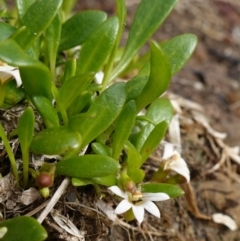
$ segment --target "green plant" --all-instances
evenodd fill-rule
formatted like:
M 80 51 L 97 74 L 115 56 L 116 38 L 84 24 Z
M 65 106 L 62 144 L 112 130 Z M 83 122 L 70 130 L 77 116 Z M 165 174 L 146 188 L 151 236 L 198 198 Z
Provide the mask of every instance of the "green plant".
M 125 0 L 116 0 L 117 15 L 109 18 L 103 11 L 83 11 L 70 16 L 74 1 L 62 0 L 16 0 L 17 16 L 9 22 L 0 22 L 0 60 L 5 64 L 18 68 L 21 76 L 22 86 L 17 88 L 10 76 L 18 80 L 16 76 L 10 71 L 7 78 L 2 79 L 1 75 L 6 74 L 6 67 L 0 69 L 0 91 L 2 98 L 0 104 L 1 108 L 10 108 L 23 99 L 28 106 L 20 118 L 17 130 L 22 153 L 23 164 L 22 179 L 18 177 L 14 159 L 3 129 L 0 125 L 0 134 L 10 159 L 14 176 L 22 187 L 27 187 L 29 171 L 39 184 L 40 189 L 49 189 L 55 177 L 60 175 L 72 178 L 72 184 L 77 186 L 91 184 L 99 190 L 99 186 L 107 186 L 114 192 L 124 198 L 120 213 L 126 212 L 126 220 L 132 219 L 131 207 L 140 224 L 143 219 L 143 207 L 151 212 L 151 208 L 143 205 L 143 197 L 150 193 L 146 202 L 163 200 L 181 195 L 183 191 L 175 184 L 189 180 L 189 173 L 184 161 L 176 151 L 172 150 L 165 155 L 165 159 L 149 183 L 144 183 L 145 174 L 141 167 L 164 137 L 173 114 L 170 101 L 160 96 L 168 89 L 171 77 L 179 71 L 194 51 L 197 41 L 193 34 L 184 34 L 162 43 L 151 41 L 149 52 L 133 61 L 139 50 L 159 27 L 176 4 L 178 0 L 142 0 L 136 12 L 126 45 L 121 53 L 119 46 L 126 18 Z M 60 156 L 61 160 L 50 166 L 46 163 L 38 170 L 29 169 L 29 155 L 31 153 Z M 44 130 L 34 134 L 34 110 L 42 119 Z M 140 72 L 125 83 L 117 78 L 131 75 L 131 70 L 137 66 Z M 96 83 L 95 76 L 103 71 L 103 78 Z M 11 12 L 1 12 L 2 16 L 11 16 Z M 84 155 L 78 155 L 84 147 L 86 151 Z M 137 215 L 136 208 L 140 209 L 141 215 Z M 172 171 L 177 172 L 172 176 L 167 175 Z

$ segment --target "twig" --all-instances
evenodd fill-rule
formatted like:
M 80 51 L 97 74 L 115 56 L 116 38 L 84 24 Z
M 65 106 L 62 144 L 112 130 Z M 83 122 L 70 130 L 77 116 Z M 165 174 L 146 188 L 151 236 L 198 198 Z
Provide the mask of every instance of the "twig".
M 47 206 L 47 204 L 51 201 L 49 200 L 46 201 L 36 208 L 23 216 L 32 216 L 37 213 L 45 207 Z
M 227 157 L 225 150 L 224 149 L 220 160 L 220 161 L 213 166 L 210 170 L 206 171 L 206 174 L 209 174 L 214 172 L 220 168 L 224 163 Z

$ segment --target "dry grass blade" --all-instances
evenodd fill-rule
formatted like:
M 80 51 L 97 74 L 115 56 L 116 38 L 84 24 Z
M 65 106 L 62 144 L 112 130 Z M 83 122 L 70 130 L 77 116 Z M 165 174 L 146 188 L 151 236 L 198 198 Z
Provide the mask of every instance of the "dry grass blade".
M 186 199 L 188 206 L 189 211 L 197 218 L 207 220 L 211 220 L 211 217 L 210 217 L 206 215 L 201 213 L 199 210 L 197 203 L 195 194 L 193 189 L 190 183 L 185 183 L 187 184 L 182 184 L 181 187 L 184 190 Z

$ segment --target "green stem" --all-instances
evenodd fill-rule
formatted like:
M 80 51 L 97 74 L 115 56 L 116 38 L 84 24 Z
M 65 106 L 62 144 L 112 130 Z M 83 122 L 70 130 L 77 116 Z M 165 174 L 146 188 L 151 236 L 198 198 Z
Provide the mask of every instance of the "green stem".
M 5 89 L 6 83 L 1 83 L 1 79 L 0 82 L 0 105 L 1 107 L 4 101 L 5 93 Z
M 24 189 L 26 187 L 28 182 L 29 166 L 29 150 L 24 150 L 23 152 L 22 150 L 22 154 L 23 168 L 23 185 L 22 185 Z
M 108 60 L 108 65 L 107 63 L 106 68 L 102 85 L 102 91 L 104 91 L 111 80 L 111 73 L 113 68 L 114 60 L 121 38 L 125 23 L 126 17 L 126 8 L 125 1 L 123 0 L 116 0 L 117 12 L 118 17 L 119 21 L 119 27 L 115 44 L 111 53 Z
M 51 90 L 57 105 L 61 114 L 64 124 L 67 125 L 68 123 L 68 118 L 66 110 L 60 99 L 58 91 L 55 85 L 54 84 L 53 82 Z
M 62 9 L 65 15 L 65 17 L 69 17 L 68 16 L 71 12 L 77 1 L 78 0 L 63 0 L 62 7 Z
M 56 60 L 54 55 L 54 59 L 53 57 L 49 57 L 50 69 L 51 73 L 53 78 L 52 78 L 55 82 L 56 77 L 55 70 Z
M 10 161 L 13 174 L 16 181 L 19 181 L 18 171 L 17 169 L 16 160 L 15 160 L 13 152 L 11 148 L 8 140 L 3 128 L 2 124 L 0 122 L 0 137 L 1 137 L 5 147 L 7 153 Z
M 115 44 L 112 50 L 108 60 L 108 64 L 106 66 L 103 80 L 102 84 L 102 88 L 101 92 L 105 90 L 110 80 L 111 74 L 113 67 L 115 56 L 117 52 L 118 48 L 121 38 L 124 27 L 124 24 L 126 16 L 126 9 L 124 5 L 124 9 L 122 9 L 123 5 L 124 2 L 121 0 L 116 0 L 117 7 L 118 17 L 120 24 L 117 35 Z
M 106 65 L 104 76 L 102 83 L 102 87 L 101 92 L 103 92 L 106 88 L 109 82 L 110 77 L 113 66 L 115 55 L 118 45 L 119 44 L 115 44 L 114 48 L 109 57 L 107 67 Z
M 166 182 L 164 181 L 171 171 L 172 170 L 164 170 L 164 167 L 165 163 L 163 162 L 161 162 L 159 169 L 156 171 L 151 179 L 151 182 Z

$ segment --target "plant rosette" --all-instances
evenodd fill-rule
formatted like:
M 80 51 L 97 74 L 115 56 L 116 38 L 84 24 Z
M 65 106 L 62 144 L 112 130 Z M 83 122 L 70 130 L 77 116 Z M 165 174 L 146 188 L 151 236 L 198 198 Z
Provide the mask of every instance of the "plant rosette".
M 103 185 L 123 199 L 114 211 L 118 214 L 124 214 L 127 220 L 131 220 L 131 213 L 141 225 L 144 218 L 144 209 L 160 219 L 160 212 L 154 202 L 162 201 L 182 195 L 183 192 L 177 184 L 190 181 L 190 175 L 186 162 L 173 147 L 166 147 L 159 170 L 153 174 L 152 183 L 144 183 L 145 172 L 141 167 L 159 145 L 165 136 L 174 113 L 170 100 L 161 96 L 168 88 L 172 76 L 180 70 L 192 55 L 197 43 L 197 37 L 192 34 L 183 34 L 161 43 L 151 41 L 149 53 L 141 57 L 137 54 L 165 20 L 176 4 L 178 0 L 141 0 L 135 14 L 125 47 L 119 47 L 127 18 L 126 0 L 116 0 L 116 15 L 108 17 L 107 13 L 97 10 L 81 11 L 73 15 L 75 1 L 61 0 L 22 0 L 16 2 L 14 10 L 1 11 L 0 34 L 0 108 L 9 109 L 23 100 L 28 107 L 24 110 L 14 131 L 18 136 L 22 157 L 22 167 L 17 165 L 8 135 L 0 122 L 0 136 L 4 144 L 16 182 L 24 189 L 29 186 L 29 172 L 34 178 L 42 196 L 48 197 L 56 175 L 71 179 L 74 186 L 92 184 L 100 194 Z M 30 168 L 30 158 L 33 154 L 56 156 L 61 156 L 61 160 L 57 160 L 50 164 L 45 161 L 37 171 Z M 10 240 L 3 225 L 0 234 L 10 241 L 16 241 L 15 237 Z M 125 76 L 135 76 L 126 82 Z M 40 230 L 44 235 L 34 240 L 41 241 L 45 234 Z M 10 221 L 9 227 L 17 220 Z M 9 17 L 14 20 L 4 22 Z M 33 240 L 30 235 L 26 241 Z M 137 187 L 141 182 L 141 190 Z M 136 68 L 140 71 L 135 75 Z M 126 179 L 122 175 L 126 172 Z M 25 224 L 29 225 L 29 218 Z M 13 229 L 12 233 L 19 230 Z

